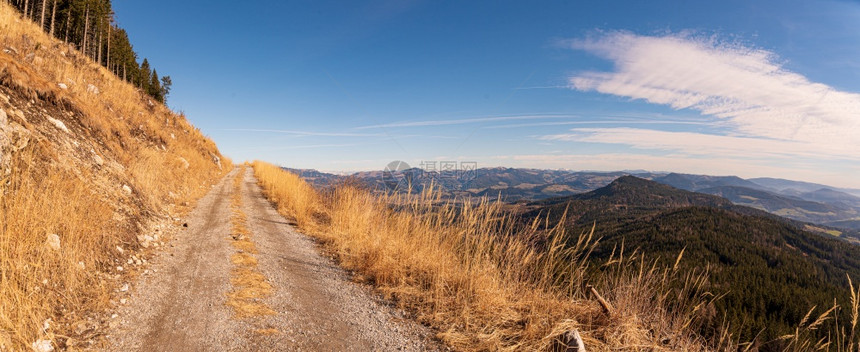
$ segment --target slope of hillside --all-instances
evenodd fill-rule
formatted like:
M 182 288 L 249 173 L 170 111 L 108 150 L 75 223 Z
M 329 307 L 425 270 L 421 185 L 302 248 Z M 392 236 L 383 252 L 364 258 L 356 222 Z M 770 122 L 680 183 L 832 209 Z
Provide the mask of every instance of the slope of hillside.
M 669 185 L 680 189 L 717 195 L 727 198 L 736 204 L 754 207 L 790 219 L 821 224 L 850 224 L 852 220 L 856 220 L 860 211 L 860 198 L 845 192 L 814 183 L 767 178 L 758 178 L 746 180 L 733 176 L 716 176 L 681 174 L 674 173 L 653 178 L 654 181 Z M 845 228 L 851 227 L 839 226 Z
M 742 187 L 730 186 L 722 186 L 702 189 L 697 192 L 716 195 L 727 198 L 736 204 L 749 206 L 764 210 L 774 214 L 801 221 L 823 223 L 857 217 L 860 213 L 854 208 L 844 205 L 817 202 L 777 195 L 769 192 Z
M 704 312 L 717 324 L 724 313 L 733 330 L 742 341 L 756 340 L 769 350 L 780 350 L 782 342 L 776 341 L 777 337 L 791 333 L 811 307 L 831 306 L 835 298 L 844 306 L 850 296 L 845 275 L 860 277 L 860 247 L 807 231 L 793 223 L 736 206 L 722 198 L 680 190 L 661 184 L 632 177 L 622 177 L 608 186 L 585 194 L 532 203 L 525 217 L 527 222 L 542 214 L 561 214 L 567 209 L 569 231 L 582 231 L 596 223 L 595 231 L 604 237 L 594 251 L 595 258 L 603 260 L 617 254 L 621 247 L 637 248 L 647 257 L 671 265 L 679 251 L 684 250 L 684 256 L 678 265 L 687 270 L 710 266 L 709 280 L 712 293 L 725 296 Z
M 0 273 L 0 349 L 21 350 L 41 346 L 67 347 L 86 342 L 102 321 L 96 313 L 111 307 L 110 293 L 120 280 L 137 266 L 145 256 L 137 250 L 159 244 L 158 235 L 232 165 L 222 158 L 215 145 L 181 116 L 160 105 L 67 45 L 50 37 L 6 3 L 0 3 L 0 173 Z
M 848 206 L 860 208 L 860 197 L 855 196 L 848 193 L 828 188 L 822 188 L 811 192 L 807 192 L 800 195 L 802 198 L 817 201 L 828 203 L 843 204 Z
M 767 188 L 745 179 L 735 176 L 719 176 L 697 175 L 687 174 L 671 173 L 664 176 L 653 178 L 654 181 L 672 186 L 676 188 L 691 191 L 696 191 L 707 188 L 725 186 L 730 186 L 743 187 L 760 190 L 765 190 Z

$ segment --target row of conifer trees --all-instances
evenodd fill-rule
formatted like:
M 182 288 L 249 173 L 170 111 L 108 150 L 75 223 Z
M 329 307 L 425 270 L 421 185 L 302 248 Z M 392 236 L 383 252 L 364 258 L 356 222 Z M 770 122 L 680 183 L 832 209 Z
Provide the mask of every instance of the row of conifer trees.
M 169 75 L 160 78 L 156 70 L 150 67 L 148 60 L 144 58 L 142 62 L 138 64 L 138 55 L 133 49 L 125 30 L 119 27 L 115 20 L 110 0 L 7 0 L 26 17 L 38 24 L 49 34 L 67 43 L 74 45 L 77 49 L 121 78 L 135 85 L 160 102 L 164 102 L 172 84 Z

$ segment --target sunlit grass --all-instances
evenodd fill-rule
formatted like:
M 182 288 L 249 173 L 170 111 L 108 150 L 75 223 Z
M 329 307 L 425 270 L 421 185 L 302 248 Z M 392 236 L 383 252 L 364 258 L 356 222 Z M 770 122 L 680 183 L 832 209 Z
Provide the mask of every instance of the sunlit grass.
M 304 232 L 321 239 L 344 267 L 354 272 L 357 279 L 373 284 L 379 291 L 415 316 L 417 320 L 433 327 L 442 341 L 457 350 L 546 350 L 552 348 L 564 333 L 577 328 L 590 350 L 703 350 L 733 345 L 728 335 L 717 341 L 705 341 L 694 333 L 701 308 L 708 304 L 708 295 L 702 290 L 706 276 L 702 274 L 682 274 L 671 268 L 659 268 L 635 253 L 623 255 L 621 250 L 602 268 L 590 268 L 588 257 L 596 239 L 593 233 L 567 234 L 562 224 L 533 223 L 521 224 L 498 203 L 485 200 L 458 204 L 442 202 L 431 189 L 418 197 L 403 195 L 380 196 L 355 186 L 342 185 L 321 194 L 295 175 L 263 162 L 254 162 L 255 173 L 266 194 L 284 215 L 294 219 Z M 587 285 L 592 285 L 612 306 L 611 310 L 603 307 Z
M 0 176 L 0 340 L 0 350 L 28 350 L 37 339 L 51 340 L 56 348 L 63 339 L 68 343 L 73 324 L 89 319 L 92 313 L 109 308 L 109 294 L 115 284 L 116 275 L 129 273 L 118 269 L 139 246 L 137 237 L 154 217 L 168 213 L 176 217 L 191 209 L 194 201 L 208 191 L 208 186 L 231 168 L 230 160 L 224 160 L 221 169 L 216 165 L 214 157 L 221 157 L 215 145 L 181 116 L 158 104 L 149 105 L 149 99 L 132 86 L 64 44 L 42 32 L 39 26 L 22 17 L 8 4 L 0 1 L 0 48 L 13 47 L 18 53 L 0 53 L 0 82 L 7 93 L 12 91 L 12 103 L 0 99 L 0 108 L 7 112 L 25 110 L 24 117 L 13 120 L 32 132 L 39 131 L 44 119 L 25 115 L 44 108 L 61 110 L 69 115 L 55 117 L 80 127 L 56 141 L 49 133 L 32 139 L 25 149 L 1 157 L 13 163 L 9 177 Z M 95 168 L 88 153 L 98 154 L 105 162 L 104 168 Z M 70 153 L 74 148 L 62 148 L 65 143 L 89 147 L 81 154 Z M 87 91 L 89 83 L 99 88 L 98 95 Z M 128 185 L 133 193 L 122 194 L 122 185 Z M 59 249 L 47 244 L 59 238 Z M 61 89 L 57 83 L 64 83 L 68 89 Z

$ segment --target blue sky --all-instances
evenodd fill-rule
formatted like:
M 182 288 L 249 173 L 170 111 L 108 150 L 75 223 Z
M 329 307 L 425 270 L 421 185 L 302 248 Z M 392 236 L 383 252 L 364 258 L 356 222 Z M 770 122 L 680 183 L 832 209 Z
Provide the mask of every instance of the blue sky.
M 860 53 L 860 3 L 836 1 L 594 2 L 576 1 L 519 2 L 379 1 L 357 2 L 303 1 L 115 1 L 114 5 L 120 25 L 128 30 L 135 49 L 163 75 L 170 75 L 175 83 L 168 103 L 214 139 L 223 152 L 237 161 L 259 159 L 291 167 L 338 171 L 381 169 L 392 160 L 402 160 L 413 165 L 432 160 L 476 161 L 480 167 L 502 166 L 581 170 L 641 169 L 749 177 L 768 176 L 812 181 L 860 188 Z

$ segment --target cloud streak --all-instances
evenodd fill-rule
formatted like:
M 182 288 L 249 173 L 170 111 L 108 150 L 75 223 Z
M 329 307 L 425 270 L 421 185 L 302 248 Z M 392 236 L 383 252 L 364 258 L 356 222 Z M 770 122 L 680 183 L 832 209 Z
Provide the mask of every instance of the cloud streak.
M 536 114 L 534 115 L 495 116 L 488 117 L 460 119 L 438 120 L 412 121 L 398 122 L 383 124 L 356 127 L 357 130 L 366 129 L 401 127 L 411 127 L 442 126 L 479 123 L 503 121 L 522 120 L 551 119 L 578 118 L 581 115 L 559 114 Z
M 858 153 L 854 150 L 800 141 L 793 141 L 735 136 L 727 136 L 694 132 L 676 132 L 623 127 L 625 128 L 573 128 L 568 133 L 540 136 L 540 140 L 622 144 L 638 149 L 674 151 L 690 155 L 732 157 L 742 159 L 760 158 L 769 159 L 790 159 L 798 157 L 837 159 L 855 159 Z
M 841 91 L 824 84 L 812 82 L 804 76 L 785 69 L 773 52 L 683 35 L 671 35 L 660 37 L 641 36 L 625 32 L 614 32 L 594 38 L 568 41 L 571 48 L 587 51 L 612 61 L 616 68 L 611 72 L 585 72 L 569 78 L 570 88 L 582 91 L 592 91 L 643 100 L 656 104 L 667 105 L 674 109 L 691 109 L 728 121 L 738 135 L 801 143 L 824 152 L 843 151 L 839 154 L 860 150 L 860 94 Z M 786 144 L 772 144 L 771 147 L 784 147 Z M 599 134 L 606 137 L 604 131 Z
M 297 130 L 263 129 L 224 129 L 228 131 L 249 132 L 261 132 L 272 133 L 289 134 L 297 136 L 320 136 L 343 137 L 381 137 L 386 135 L 382 134 L 354 133 L 326 132 L 301 131 Z

